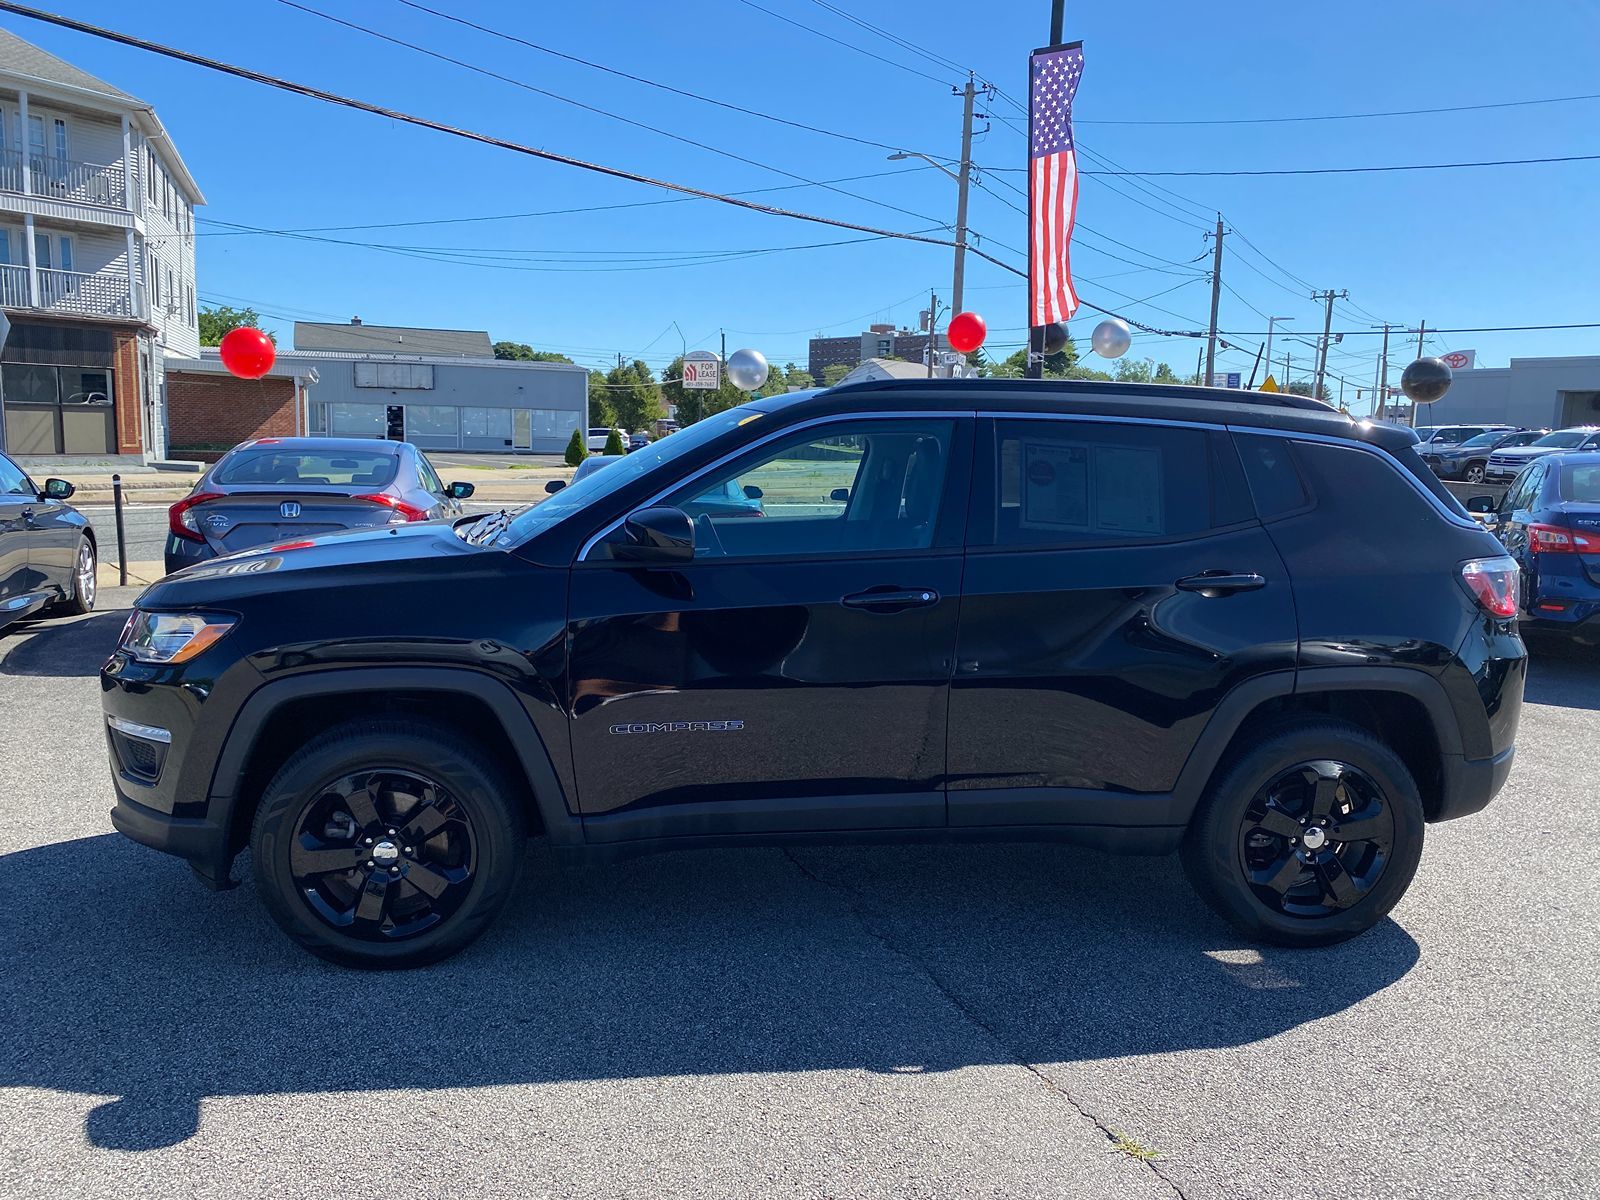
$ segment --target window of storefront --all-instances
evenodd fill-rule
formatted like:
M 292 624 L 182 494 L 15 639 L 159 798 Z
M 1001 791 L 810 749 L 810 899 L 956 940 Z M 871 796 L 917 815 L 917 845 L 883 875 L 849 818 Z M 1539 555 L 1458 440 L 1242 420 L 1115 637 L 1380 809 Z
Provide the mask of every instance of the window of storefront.
M 114 378 L 107 368 L 49 366 L 44 364 L 7 362 L 0 366 L 0 386 L 4 396 L 7 445 L 12 452 L 26 454 L 101 454 L 115 452 L 114 403 Z
M 417 445 L 428 448 L 454 448 L 460 445 L 460 409 L 455 406 L 406 404 L 405 409 L 405 426 L 407 439 Z
M 350 436 L 384 438 L 386 429 L 385 407 L 381 405 L 357 404 L 335 402 L 324 406 L 328 412 L 328 432 L 336 436 Z

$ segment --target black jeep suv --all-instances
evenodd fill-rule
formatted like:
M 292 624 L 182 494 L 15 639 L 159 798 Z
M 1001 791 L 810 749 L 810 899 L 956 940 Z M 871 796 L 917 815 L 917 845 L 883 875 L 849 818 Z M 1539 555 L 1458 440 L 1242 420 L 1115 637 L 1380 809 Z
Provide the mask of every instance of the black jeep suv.
M 871 383 L 755 400 L 666 437 L 522 512 L 335 535 L 237 554 L 185 570 L 145 591 L 101 677 L 121 832 L 189 860 L 202 881 L 226 887 L 233 857 L 248 844 L 263 902 L 288 934 L 319 955 L 360 966 L 415 965 L 455 952 L 483 931 L 508 899 L 530 834 L 586 860 L 664 848 L 827 841 L 1054 839 L 1137 853 L 1178 851 L 1203 897 L 1251 937 L 1301 946 L 1337 941 L 1374 925 L 1400 899 L 1420 861 L 1424 824 L 1477 812 L 1500 790 L 1511 765 L 1526 659 L 1515 625 L 1516 567 L 1422 465 L 1410 430 L 1357 423 L 1301 397 L 1131 385 L 936 380 Z

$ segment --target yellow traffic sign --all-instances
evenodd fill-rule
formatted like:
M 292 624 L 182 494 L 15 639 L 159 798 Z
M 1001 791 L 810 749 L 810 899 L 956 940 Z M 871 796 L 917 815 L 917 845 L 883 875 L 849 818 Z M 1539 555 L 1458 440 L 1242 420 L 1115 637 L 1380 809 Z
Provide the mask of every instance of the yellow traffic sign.
M 1273 376 L 1269 374 L 1262 383 L 1259 390 L 1265 392 L 1277 392 L 1280 390 Z

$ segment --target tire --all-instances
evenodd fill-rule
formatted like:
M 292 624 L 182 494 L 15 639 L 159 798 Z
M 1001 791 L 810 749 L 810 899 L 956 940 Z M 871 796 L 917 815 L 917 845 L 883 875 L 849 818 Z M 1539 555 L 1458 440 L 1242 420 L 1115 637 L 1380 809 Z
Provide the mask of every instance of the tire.
M 1380 922 L 1406 892 L 1421 859 L 1425 822 L 1420 794 L 1408 769 L 1391 749 L 1359 726 L 1331 719 L 1305 719 L 1270 726 L 1225 762 L 1197 809 L 1180 851 L 1192 886 L 1211 907 L 1243 933 L 1259 941 L 1303 947 L 1331 944 L 1353 937 Z M 1339 838 L 1343 831 L 1371 836 Z
M 50 607 L 51 615 L 64 616 L 82 616 L 92 611 L 97 593 L 97 558 L 94 545 L 87 537 L 80 537 L 73 559 L 73 571 L 70 582 L 70 593 Z
M 1486 466 L 1484 462 L 1469 462 L 1463 470 L 1462 478 L 1466 483 L 1479 484 L 1484 482 Z
M 413 968 L 457 953 L 485 931 L 510 898 L 525 854 L 526 818 L 491 755 L 456 730 L 422 720 L 386 719 L 353 722 L 321 734 L 289 758 L 265 789 L 256 812 L 250 840 L 258 891 L 265 909 L 290 937 L 319 957 L 344 965 L 367 968 Z

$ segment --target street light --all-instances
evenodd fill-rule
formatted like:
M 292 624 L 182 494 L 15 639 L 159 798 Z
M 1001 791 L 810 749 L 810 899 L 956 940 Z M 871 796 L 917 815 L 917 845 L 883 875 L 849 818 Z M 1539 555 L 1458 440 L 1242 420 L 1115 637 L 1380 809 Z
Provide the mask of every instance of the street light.
M 901 161 L 909 159 L 919 159 L 936 168 L 957 184 L 958 196 L 956 222 L 954 231 L 956 244 L 951 299 L 951 314 L 963 312 L 964 282 L 964 263 L 967 239 L 967 219 L 970 170 L 970 118 L 972 101 L 970 87 L 967 94 L 967 121 L 959 173 L 950 169 L 932 157 L 919 152 L 898 151 L 886 157 L 891 161 Z
M 1288 316 L 1270 316 L 1268 320 L 1268 331 L 1264 350 L 1267 372 L 1270 376 L 1272 369 L 1272 352 L 1273 330 L 1276 323 L 1280 321 L 1288 322 L 1294 319 Z M 1283 385 L 1287 388 L 1287 379 Z

